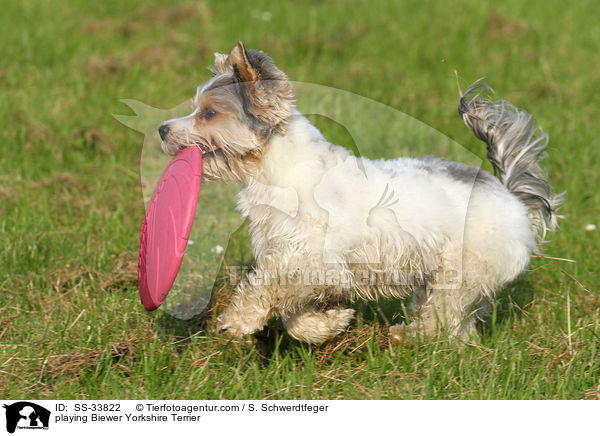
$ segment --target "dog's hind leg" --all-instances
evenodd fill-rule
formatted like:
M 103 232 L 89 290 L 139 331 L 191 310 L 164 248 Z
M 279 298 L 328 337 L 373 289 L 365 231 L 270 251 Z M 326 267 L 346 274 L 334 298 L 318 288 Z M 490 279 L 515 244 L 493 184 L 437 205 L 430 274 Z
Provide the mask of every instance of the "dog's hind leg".
M 415 291 L 408 316 L 410 323 L 394 325 L 390 329 L 391 340 L 399 344 L 410 338 L 422 335 L 426 337 L 448 336 L 450 340 L 460 342 L 477 341 L 479 335 L 476 328 L 476 321 L 482 314 L 481 308 L 483 301 L 493 298 L 497 285 L 497 278 L 486 263 L 481 258 L 480 252 L 470 250 L 462 240 L 448 243 L 443 249 L 435 270 L 428 276 L 425 286 Z
M 410 324 L 398 324 L 390 327 L 390 336 L 396 343 L 401 343 L 408 338 L 417 336 L 421 334 L 428 337 L 437 336 L 442 334 L 448 335 L 451 340 L 461 342 L 476 341 L 479 335 L 476 329 L 476 320 L 481 317 L 485 304 L 482 304 L 484 296 L 480 289 L 463 289 L 443 290 L 437 289 L 430 292 L 427 299 L 421 304 L 412 308 Z
M 336 308 L 324 311 L 320 311 L 312 306 L 307 306 L 302 311 L 285 314 L 281 317 L 285 327 L 290 336 L 298 340 L 314 344 L 321 343 L 335 336 L 345 330 L 355 315 L 353 309 Z

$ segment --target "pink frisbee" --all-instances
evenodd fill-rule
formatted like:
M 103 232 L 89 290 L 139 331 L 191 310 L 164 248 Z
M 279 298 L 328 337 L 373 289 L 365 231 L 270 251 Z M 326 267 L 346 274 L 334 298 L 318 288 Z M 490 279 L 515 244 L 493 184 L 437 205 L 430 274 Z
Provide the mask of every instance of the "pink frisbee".
M 146 310 L 155 310 L 163 303 L 173 285 L 182 262 L 193 222 L 197 204 L 201 179 L 202 163 L 202 153 L 198 147 L 186 147 L 177 153 L 168 165 L 159 181 L 149 204 L 141 230 L 138 269 L 139 287 L 141 300 Z

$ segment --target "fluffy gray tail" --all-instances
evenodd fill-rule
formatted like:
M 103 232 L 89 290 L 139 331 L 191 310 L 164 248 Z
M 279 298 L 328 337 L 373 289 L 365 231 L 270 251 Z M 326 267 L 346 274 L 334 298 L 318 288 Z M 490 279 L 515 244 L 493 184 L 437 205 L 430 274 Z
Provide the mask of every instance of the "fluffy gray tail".
M 475 136 L 487 144 L 487 157 L 494 167 L 495 173 L 500 176 L 502 183 L 527 206 L 530 220 L 539 243 L 543 242 L 547 231 L 557 230 L 559 216 L 557 210 L 562 201 L 562 195 L 553 193 L 547 179 L 546 172 L 539 163 L 547 156 L 546 147 L 548 143 L 548 135 L 540 127 L 536 127 L 530 114 L 517 108 L 505 100 L 492 101 L 489 95 L 493 92 L 487 84 L 476 83 L 465 92 L 460 101 L 458 111 L 464 122 L 473 132 Z

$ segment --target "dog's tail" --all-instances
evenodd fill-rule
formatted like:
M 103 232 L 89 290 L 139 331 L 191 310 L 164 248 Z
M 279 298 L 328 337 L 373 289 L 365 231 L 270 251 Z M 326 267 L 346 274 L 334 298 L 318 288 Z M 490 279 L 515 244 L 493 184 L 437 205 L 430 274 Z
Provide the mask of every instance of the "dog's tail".
M 487 156 L 504 185 L 526 205 L 533 230 L 539 243 L 544 242 L 547 231 L 557 230 L 559 216 L 556 211 L 563 200 L 563 194 L 554 194 L 548 182 L 546 172 L 539 163 L 547 156 L 548 135 L 540 127 L 536 127 L 530 114 L 517 108 L 505 100 L 492 101 L 489 95 L 493 92 L 489 86 L 483 83 L 475 83 L 462 95 L 458 111 L 464 122 L 473 132 L 475 136 L 487 144 Z

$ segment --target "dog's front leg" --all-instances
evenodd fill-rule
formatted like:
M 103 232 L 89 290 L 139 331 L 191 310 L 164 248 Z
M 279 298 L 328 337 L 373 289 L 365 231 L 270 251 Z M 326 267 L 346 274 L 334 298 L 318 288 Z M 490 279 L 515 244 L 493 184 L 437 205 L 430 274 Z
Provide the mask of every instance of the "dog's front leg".
M 268 283 L 263 280 L 259 280 L 259 276 L 255 272 L 251 272 L 248 278 L 239 284 L 233 294 L 231 301 L 220 316 L 217 318 L 218 322 L 217 329 L 218 332 L 226 330 L 235 336 L 239 337 L 247 334 L 251 334 L 262 329 L 271 317 L 274 303 L 273 298 L 273 292 Z

